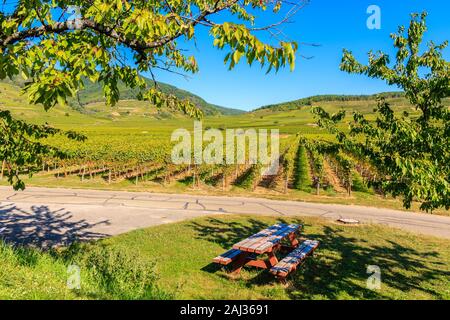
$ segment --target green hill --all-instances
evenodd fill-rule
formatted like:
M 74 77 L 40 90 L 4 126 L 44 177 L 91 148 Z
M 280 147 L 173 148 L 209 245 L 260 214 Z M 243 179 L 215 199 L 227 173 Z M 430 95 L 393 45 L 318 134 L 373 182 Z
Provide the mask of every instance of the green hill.
M 188 99 L 192 102 L 207 115 L 230 115 L 243 113 L 245 111 L 217 106 L 209 103 L 200 97 L 187 91 L 178 88 L 169 84 L 158 82 L 157 85 L 161 91 L 167 94 L 172 94 L 180 99 Z M 79 92 L 78 97 L 71 102 L 72 105 L 81 107 L 92 103 L 105 102 L 102 91 L 101 84 L 87 82 L 84 89 Z M 119 83 L 120 99 L 123 100 L 136 100 L 138 92 L 138 90 L 127 87 L 122 83 Z M 152 80 L 146 78 L 147 85 L 151 87 L 155 86 Z
M 227 108 L 208 103 L 205 100 L 198 96 L 189 92 L 168 84 L 159 82 L 158 85 L 161 91 L 167 94 L 172 94 L 180 99 L 188 99 L 204 112 L 205 115 L 234 115 L 244 113 L 244 111 L 236 109 Z M 81 112 L 88 111 L 90 104 L 96 104 L 97 106 L 105 101 L 102 90 L 101 84 L 97 83 L 93 83 L 86 81 L 84 89 L 78 92 L 77 97 L 69 100 L 69 104 L 72 108 Z M 120 100 L 136 100 L 137 98 L 138 90 L 127 87 L 122 83 L 118 84 L 120 95 Z M 18 79 L 13 81 L 7 80 L 3 80 L 3 82 L 19 86 L 20 87 L 23 85 L 24 81 Z M 145 78 L 148 86 L 150 87 L 154 86 L 154 82 L 152 80 Z M 162 110 L 161 112 L 166 114 L 174 112 L 172 111 Z M 148 105 L 148 102 L 143 102 L 147 105 Z
M 269 109 L 272 111 L 284 111 L 295 110 L 300 108 L 304 106 L 311 106 L 317 104 L 323 103 L 330 102 L 340 103 L 345 105 L 347 101 L 348 102 L 375 102 L 378 96 L 381 96 L 389 100 L 395 100 L 403 102 L 407 102 L 405 101 L 403 92 L 386 92 L 372 95 L 338 95 L 334 94 L 324 95 L 319 95 L 303 98 L 297 100 L 263 106 L 253 111 L 256 111 Z
M 14 116 L 32 123 L 48 123 L 63 128 L 96 124 L 127 123 L 127 125 L 146 126 L 154 120 L 167 120 L 172 119 L 178 122 L 181 120 L 188 120 L 191 118 L 180 111 L 170 110 L 166 108 L 156 108 L 147 101 L 140 101 L 133 98 L 120 100 L 114 107 L 106 106 L 98 92 L 90 91 L 92 88 L 79 94 L 81 103 L 77 101 L 71 101 L 65 106 L 57 105 L 47 112 L 44 109 L 41 105 L 30 105 L 27 100 L 27 96 L 21 93 L 21 89 L 17 84 L 10 81 L 0 82 L 0 109 L 9 110 Z M 205 113 L 206 117 L 219 119 L 235 115 L 225 115 L 229 110 L 218 109 L 217 111 L 211 107 L 206 106 L 207 111 Z M 125 99 L 129 96 L 125 95 Z

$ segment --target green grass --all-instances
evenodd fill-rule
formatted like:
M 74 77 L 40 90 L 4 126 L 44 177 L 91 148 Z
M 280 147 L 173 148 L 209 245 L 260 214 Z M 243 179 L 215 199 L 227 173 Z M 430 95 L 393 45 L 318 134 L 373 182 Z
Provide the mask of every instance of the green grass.
M 139 230 L 97 242 L 81 250 L 61 251 L 57 254 L 39 253 L 35 255 L 20 250 L 3 247 L 0 251 L 0 298 L 63 299 L 88 298 L 148 297 L 186 299 L 436 299 L 450 299 L 450 240 L 421 236 L 378 225 L 346 226 L 315 218 L 297 218 L 279 219 L 268 217 L 244 216 L 225 216 L 219 215 Z M 279 283 L 267 272 L 246 267 L 239 276 L 234 276 L 211 263 L 211 259 L 228 249 L 238 241 L 277 221 L 305 224 L 304 236 L 322 241 L 319 249 L 297 272 L 290 277 L 287 286 Z M 82 273 L 86 266 L 102 265 L 100 275 L 87 274 L 92 278 L 83 282 L 81 292 L 77 293 L 66 289 L 66 264 L 70 261 L 81 264 Z M 378 265 L 381 269 L 382 284 L 380 292 L 366 289 L 367 265 Z M 153 266 L 155 271 L 150 278 L 142 278 L 142 271 Z M 144 282 L 149 282 L 153 293 L 146 296 L 142 290 Z M 107 287 L 102 280 L 117 273 Z M 136 270 L 137 277 L 127 276 L 127 270 Z M 123 254 L 124 258 L 114 258 L 117 251 Z M 99 258 L 105 255 L 103 249 L 115 254 L 107 254 L 108 258 Z M 129 262 L 132 258 L 140 268 Z M 132 283 L 126 286 L 123 280 L 127 280 Z
M 0 241 L 0 300 L 7 299 L 170 299 L 171 295 L 161 290 L 155 285 L 156 277 L 153 263 L 130 250 L 120 251 L 114 248 L 105 246 L 101 243 L 89 245 L 83 245 L 75 244 L 64 250 L 53 250 L 45 252 L 35 248 L 19 247 L 13 247 Z M 69 289 L 67 285 L 69 276 L 74 274 L 73 270 L 68 268 L 75 265 L 80 269 L 80 289 Z
M 294 165 L 295 180 L 294 185 L 296 189 L 301 190 L 307 191 L 307 192 L 311 190 L 312 183 L 309 170 L 309 165 L 305 147 L 302 145 L 300 145 L 297 151 L 295 166 Z
M 352 174 L 352 190 L 354 191 L 368 193 L 372 193 L 372 195 L 374 191 L 368 187 L 361 176 L 358 172 L 353 171 Z

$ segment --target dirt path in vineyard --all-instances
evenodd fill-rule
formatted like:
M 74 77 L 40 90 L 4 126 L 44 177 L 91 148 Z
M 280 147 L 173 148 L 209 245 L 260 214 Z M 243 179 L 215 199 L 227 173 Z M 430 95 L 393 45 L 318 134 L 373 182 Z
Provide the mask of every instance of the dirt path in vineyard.
M 339 178 L 337 176 L 334 171 L 329 164 L 327 160 L 324 160 L 324 171 L 327 178 L 329 182 L 332 186 L 335 191 L 339 193 L 344 193 L 347 191 L 341 186 Z

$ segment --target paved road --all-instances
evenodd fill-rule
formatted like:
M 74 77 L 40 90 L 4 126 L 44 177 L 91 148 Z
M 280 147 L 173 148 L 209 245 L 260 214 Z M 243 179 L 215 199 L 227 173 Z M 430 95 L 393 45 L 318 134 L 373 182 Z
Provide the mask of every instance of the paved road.
M 414 232 L 442 237 L 450 238 L 450 217 L 439 216 L 368 207 L 272 200 L 255 198 L 207 196 L 127 192 L 37 188 L 28 188 L 22 192 L 16 192 L 7 187 L 0 187 L 0 237 L 26 243 L 34 242 L 43 245 L 65 244 L 76 239 L 94 239 L 117 234 L 140 228 L 183 220 L 205 215 L 230 213 L 281 216 L 317 216 L 334 220 L 342 217 L 356 219 L 366 223 L 378 223 Z

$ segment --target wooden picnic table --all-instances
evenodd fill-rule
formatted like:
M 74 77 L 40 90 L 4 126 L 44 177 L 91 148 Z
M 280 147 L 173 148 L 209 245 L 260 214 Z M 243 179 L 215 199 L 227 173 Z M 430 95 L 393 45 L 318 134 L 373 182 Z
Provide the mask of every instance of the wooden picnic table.
M 270 269 L 270 272 L 280 278 L 285 278 L 289 272 L 295 270 L 296 266 L 318 247 L 318 241 L 306 240 L 299 247 L 299 241 L 298 236 L 302 226 L 297 224 L 286 224 L 280 223 L 269 227 L 235 244 L 232 249 L 213 259 L 214 262 L 224 265 L 232 264 L 232 271 L 238 273 L 245 266 L 251 266 L 264 269 Z M 286 251 L 291 253 L 279 262 L 276 253 L 280 251 Z M 265 255 L 262 259 L 258 258 L 259 255 Z

